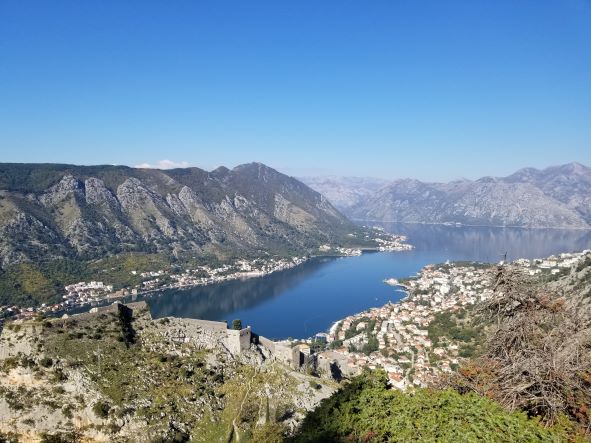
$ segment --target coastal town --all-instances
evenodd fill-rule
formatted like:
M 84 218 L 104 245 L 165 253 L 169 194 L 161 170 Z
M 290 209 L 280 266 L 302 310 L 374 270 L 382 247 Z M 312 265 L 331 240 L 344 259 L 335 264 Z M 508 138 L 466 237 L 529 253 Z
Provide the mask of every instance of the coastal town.
M 384 228 L 378 226 L 368 227 L 364 227 L 370 230 L 372 238 L 372 240 L 378 244 L 376 250 L 382 252 L 396 252 L 409 251 L 414 249 L 414 245 L 407 242 L 407 237 L 404 235 L 395 235 L 387 233 Z M 369 240 L 369 234 L 365 236 Z
M 437 319 L 447 314 L 453 314 L 461 318 L 465 310 L 492 296 L 496 266 L 475 263 L 461 264 L 448 263 L 440 265 L 428 265 L 421 270 L 416 277 L 400 283 L 395 279 L 388 279 L 384 281 L 398 290 L 404 289 L 408 295 L 400 302 L 388 304 L 353 315 L 334 323 L 327 334 L 319 334 L 307 341 L 310 345 L 319 340 L 325 343 L 325 350 L 318 352 L 316 357 L 319 362 L 329 362 L 337 365 L 344 375 L 353 375 L 360 373 L 363 368 L 383 368 L 387 373 L 391 384 L 397 388 L 404 389 L 410 386 L 425 386 L 441 373 L 450 372 L 457 368 L 462 358 L 469 356 L 462 352 L 465 343 L 454 339 L 432 327 Z M 531 275 L 542 274 L 553 276 L 565 272 L 582 260 L 591 257 L 591 250 L 578 253 L 566 253 L 544 259 L 528 260 L 522 258 L 512 263 L 520 267 Z M 329 367 L 320 363 L 320 367 Z
M 316 256 L 357 256 L 363 253 L 363 249 L 324 244 L 319 247 L 317 253 L 313 255 L 284 258 L 278 257 L 247 259 L 238 259 L 232 262 L 216 266 L 204 265 L 186 269 L 162 269 L 147 271 L 139 269 L 129 271 L 134 276 L 139 277 L 141 283 L 115 290 L 112 284 L 102 281 L 82 281 L 65 286 L 61 301 L 52 304 L 48 303 L 37 306 L 26 307 L 13 305 L 0 306 L 0 319 L 7 318 L 17 319 L 66 312 L 72 309 L 127 297 L 134 297 L 168 289 L 179 289 L 217 284 L 234 280 L 242 280 L 260 277 L 295 267 Z M 369 228 L 365 240 L 371 240 L 379 246 L 366 250 L 395 251 L 407 251 L 414 247 L 406 242 L 406 236 L 389 234 L 380 228 Z
M 139 270 L 129 271 L 134 275 L 138 275 L 141 279 L 141 283 L 114 291 L 113 286 L 100 281 L 80 282 L 65 286 L 61 302 L 53 304 L 44 304 L 38 307 L 0 306 L 0 317 L 26 318 L 41 314 L 49 314 L 57 312 L 63 312 L 73 308 L 88 305 L 93 305 L 106 300 L 112 300 L 129 296 L 137 296 L 160 290 L 210 285 L 228 281 L 261 277 L 276 272 L 292 268 L 301 264 L 306 261 L 307 257 L 294 257 L 292 258 L 275 258 L 244 260 L 238 260 L 232 264 L 226 264 L 216 267 L 206 265 L 184 270 L 180 272 L 172 272 L 164 269 L 160 270 L 143 272 Z

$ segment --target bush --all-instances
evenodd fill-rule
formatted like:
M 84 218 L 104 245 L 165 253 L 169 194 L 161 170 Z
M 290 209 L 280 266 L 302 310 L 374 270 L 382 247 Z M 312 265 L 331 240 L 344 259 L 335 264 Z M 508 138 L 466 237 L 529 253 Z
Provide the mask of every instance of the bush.
M 110 410 L 110 406 L 107 402 L 101 401 L 99 401 L 93 405 L 92 409 L 96 416 L 100 418 L 105 419 L 107 418 Z
M 53 361 L 51 358 L 47 357 L 43 357 L 39 362 L 39 364 L 45 368 L 48 368 L 52 366 L 53 365 Z
M 123 337 L 123 340 L 127 347 L 135 343 L 135 331 L 132 326 L 133 316 L 133 311 L 129 308 L 121 304 L 118 304 L 118 316 L 119 324 L 121 331 L 121 337 Z
M 463 395 L 453 390 L 437 391 L 419 388 L 410 395 L 389 387 L 386 375 L 382 370 L 362 374 L 331 397 L 325 400 L 305 418 L 297 435 L 290 440 L 296 442 L 346 441 L 357 442 L 385 442 L 434 441 L 440 442 L 497 441 L 501 434 L 504 441 L 525 441 L 548 442 L 560 441 L 562 435 L 543 427 L 536 421 L 528 418 L 525 413 L 505 411 L 499 404 L 485 397 L 474 394 Z
M 15 433 L 11 432 L 6 433 L 2 432 L 0 432 L 0 442 L 5 443 L 16 443 L 20 442 L 18 437 Z
M 329 349 L 336 349 L 342 346 L 343 345 L 343 341 L 341 340 L 333 340 L 329 345 Z
M 278 443 L 283 443 L 284 441 L 283 435 L 286 431 L 286 427 L 280 423 L 266 423 L 256 427 L 253 432 L 252 439 L 253 442 Z
M 320 384 L 313 380 L 310 380 L 309 383 L 310 387 L 317 390 L 321 389 L 322 386 Z
M 534 280 L 523 271 L 509 267 L 501 267 L 498 272 L 495 294 L 480 308 L 481 316 L 492 325 L 485 344 L 483 355 L 461 370 L 459 376 L 449 384 L 461 392 L 468 391 L 484 392 L 510 409 L 519 409 L 526 412 L 531 416 L 539 416 L 547 425 L 554 425 L 564 414 L 589 435 L 591 427 L 591 342 L 591 313 L 589 308 L 578 299 L 579 295 L 575 290 L 570 294 L 557 291 Z
M 76 443 L 81 441 L 81 435 L 76 432 L 59 432 L 55 433 L 42 433 L 40 441 L 42 443 Z

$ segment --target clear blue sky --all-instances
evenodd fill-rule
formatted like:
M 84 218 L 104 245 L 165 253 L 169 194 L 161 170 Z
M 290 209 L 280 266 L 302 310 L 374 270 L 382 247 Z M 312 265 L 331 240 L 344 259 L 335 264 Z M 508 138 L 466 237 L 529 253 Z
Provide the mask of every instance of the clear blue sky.
M 156 164 L 163 159 L 207 168 L 259 160 L 292 175 L 348 175 L 439 180 L 507 174 L 523 166 L 541 167 L 573 161 L 591 165 L 591 0 L 345 1 L 216 1 L 0 0 L 0 162 L 62 162 L 82 164 Z

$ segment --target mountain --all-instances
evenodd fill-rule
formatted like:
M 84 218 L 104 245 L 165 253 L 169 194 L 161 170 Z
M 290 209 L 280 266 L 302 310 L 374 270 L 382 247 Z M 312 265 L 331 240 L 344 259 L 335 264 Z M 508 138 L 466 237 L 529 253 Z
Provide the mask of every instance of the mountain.
M 565 165 L 547 168 L 542 171 L 531 168 L 521 170 L 510 176 L 505 178 L 504 181 L 510 183 L 515 182 L 528 183 L 532 184 L 540 189 L 547 195 L 563 203 L 569 208 L 582 215 L 586 222 L 591 224 L 591 169 L 578 163 L 571 163 Z
M 426 223 L 459 223 L 475 225 L 510 226 L 545 228 L 591 228 L 591 169 L 576 163 L 542 169 L 526 168 L 504 178 L 486 177 L 476 180 L 460 180 L 447 183 L 428 183 L 410 179 L 396 180 L 372 192 L 366 192 L 354 205 L 336 205 L 347 215 L 355 219 L 391 222 Z M 339 182 L 342 194 L 346 196 L 353 192 L 356 187 L 355 182 L 344 179 Z M 320 192 L 325 192 L 325 186 L 321 180 L 309 180 L 310 185 Z
M 20 262 L 62 258 L 91 259 L 122 252 L 208 253 L 213 254 L 306 251 L 324 243 L 336 241 L 355 228 L 322 195 L 296 180 L 259 163 L 239 165 L 232 170 L 222 167 L 210 172 L 195 168 L 165 170 L 132 168 L 123 166 L 81 166 L 54 164 L 0 164 L 0 267 Z
M 326 197 L 338 208 L 342 210 L 352 207 L 360 203 L 365 199 L 370 196 L 389 183 L 387 180 L 374 178 L 348 177 L 301 177 L 300 180 Z

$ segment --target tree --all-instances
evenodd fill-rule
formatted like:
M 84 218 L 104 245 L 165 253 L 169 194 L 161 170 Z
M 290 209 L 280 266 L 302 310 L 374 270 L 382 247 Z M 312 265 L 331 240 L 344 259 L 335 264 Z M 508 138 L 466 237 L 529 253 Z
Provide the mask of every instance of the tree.
M 241 330 L 242 328 L 242 323 L 240 319 L 234 319 L 232 323 L 232 329 L 237 330 Z
M 135 341 L 135 331 L 132 326 L 133 316 L 133 310 L 122 304 L 118 304 L 118 318 L 119 324 L 121 331 L 121 336 L 127 347 L 136 342 Z

